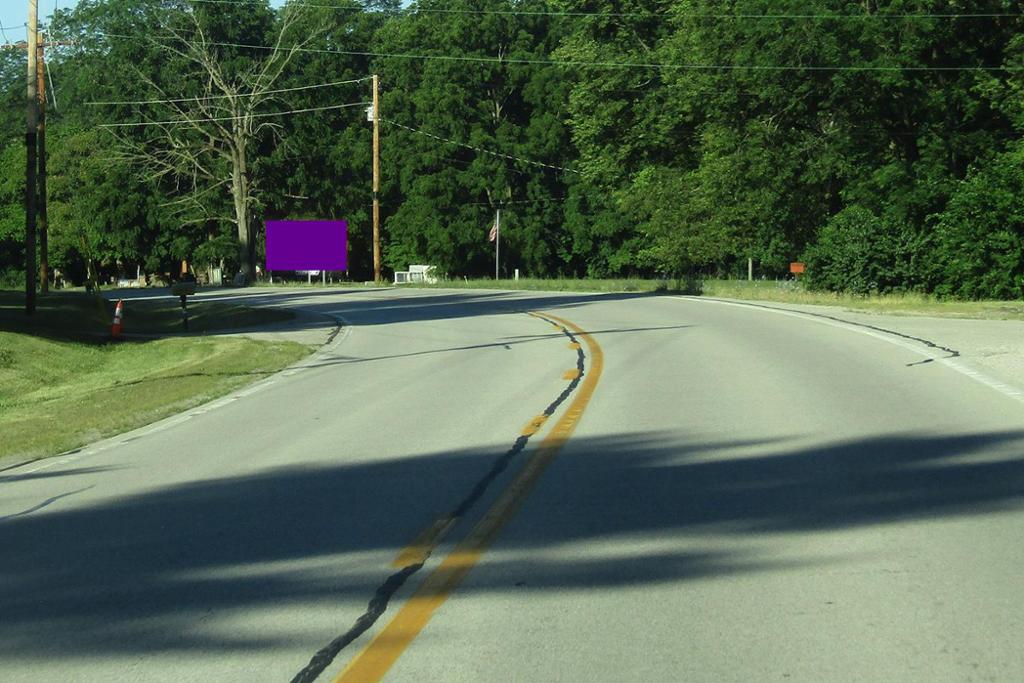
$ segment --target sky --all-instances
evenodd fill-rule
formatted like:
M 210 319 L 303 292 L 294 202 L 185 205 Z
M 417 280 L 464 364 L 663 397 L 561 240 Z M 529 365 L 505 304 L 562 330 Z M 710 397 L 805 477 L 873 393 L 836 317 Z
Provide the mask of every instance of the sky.
M 0 39 L 2 43 L 22 41 L 26 39 L 26 30 L 28 10 L 28 0 L 0 0 L 0 25 L 4 29 Z M 76 5 L 78 0 L 38 0 L 38 12 L 40 25 L 47 23 L 55 8 L 67 8 Z
M 0 26 L 4 27 L 3 33 L 0 37 L 4 43 L 21 41 L 26 39 L 27 9 L 28 5 L 27 0 L 0 0 Z M 39 16 L 40 22 L 44 22 L 44 16 L 48 17 L 53 12 L 53 0 L 39 0 Z M 71 0 L 63 0 L 65 7 Z

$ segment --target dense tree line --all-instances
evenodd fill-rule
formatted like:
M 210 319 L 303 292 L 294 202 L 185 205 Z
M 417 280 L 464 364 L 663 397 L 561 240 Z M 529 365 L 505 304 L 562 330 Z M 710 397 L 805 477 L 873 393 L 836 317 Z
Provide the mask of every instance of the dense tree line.
M 239 225 L 251 222 L 258 262 L 262 221 L 282 217 L 348 218 L 353 277 L 372 274 L 370 239 L 370 127 L 361 103 L 370 99 L 369 73 L 381 75 L 384 263 L 393 270 L 428 262 L 453 277 L 493 273 L 493 250 L 486 237 L 497 208 L 502 210 L 502 268 L 539 276 L 694 275 L 741 276 L 752 258 L 759 275 L 784 277 L 791 261 L 805 260 L 810 285 L 859 293 L 912 290 L 967 297 L 1018 297 L 1024 283 L 1024 8 L 1018 0 L 424 0 L 406 6 L 397 0 L 295 0 L 276 10 L 264 0 L 86 0 L 56 14 L 50 32 L 75 44 L 50 50 L 49 59 L 60 108 L 50 112 L 51 262 L 78 280 L 95 270 L 164 272 L 178 259 L 240 267 Z M 24 52 L 0 52 L 0 279 L 15 280 L 22 262 Z M 242 174 L 208 126 L 230 126 L 247 111 L 253 116 Z M 188 46 L 200 41 L 218 68 L 216 79 L 191 60 Z M 179 121 L 216 117 L 219 110 L 227 123 L 188 127 Z M 104 128 L 105 124 L 145 121 L 171 124 Z M 243 180 L 248 193 L 241 205 L 232 190 Z M 184 148 L 191 166 L 170 166 Z

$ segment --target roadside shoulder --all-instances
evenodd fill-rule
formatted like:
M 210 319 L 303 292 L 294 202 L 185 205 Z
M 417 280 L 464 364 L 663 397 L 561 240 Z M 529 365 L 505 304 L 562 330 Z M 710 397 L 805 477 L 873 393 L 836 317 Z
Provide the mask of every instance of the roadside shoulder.
M 919 342 L 925 348 L 931 347 L 937 354 L 955 357 L 957 362 L 984 373 L 1019 390 L 1024 391 L 1024 321 L 1010 320 L 987 320 L 869 313 L 831 306 L 752 301 L 714 298 L 714 300 L 761 308 L 797 313 L 862 327 L 903 339 Z

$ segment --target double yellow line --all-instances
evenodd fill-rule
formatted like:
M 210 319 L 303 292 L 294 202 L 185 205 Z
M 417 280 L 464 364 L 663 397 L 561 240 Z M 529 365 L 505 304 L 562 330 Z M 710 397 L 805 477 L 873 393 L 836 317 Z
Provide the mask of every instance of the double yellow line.
M 592 337 L 572 322 L 545 313 L 543 319 L 554 321 L 585 342 L 590 353 L 590 362 L 575 396 L 566 411 L 530 457 L 524 467 L 471 531 L 426 579 L 387 625 L 349 663 L 335 679 L 335 683 L 366 683 L 380 680 L 426 625 L 432 616 L 476 564 L 504 526 L 515 514 L 545 469 L 555 458 L 572 434 L 593 394 L 603 369 L 603 355 L 600 347 Z M 428 532 L 432 539 L 442 535 L 436 527 L 445 526 L 440 519 Z M 420 555 L 425 559 L 427 550 L 409 552 L 409 556 Z M 421 549 L 424 544 L 417 542 L 412 545 Z

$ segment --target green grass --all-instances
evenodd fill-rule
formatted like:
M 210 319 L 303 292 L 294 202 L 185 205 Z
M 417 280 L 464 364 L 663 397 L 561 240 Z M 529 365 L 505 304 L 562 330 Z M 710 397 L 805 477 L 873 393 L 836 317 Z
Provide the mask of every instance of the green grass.
M 309 353 L 310 348 L 297 343 L 261 342 L 238 337 L 202 337 L 205 332 L 269 324 L 293 318 L 291 312 L 212 302 L 193 302 L 190 307 L 190 336 L 158 337 L 181 331 L 180 305 L 175 298 L 124 302 L 124 333 L 157 336 L 149 341 L 108 342 L 114 304 L 84 292 L 58 292 L 38 297 L 36 314 L 25 316 L 23 293 L 0 290 L 0 459 L 38 457 L 51 455 L 158 420 L 214 398 L 284 368 Z
M 58 292 L 37 296 L 37 311 L 32 317 L 24 314 L 24 293 L 0 290 L 0 330 L 72 338 L 109 335 L 115 303 L 84 292 Z M 294 314 L 282 310 L 250 307 L 232 304 L 194 300 L 189 305 L 189 333 L 202 333 L 271 324 L 292 319 Z M 128 300 L 124 301 L 123 328 L 126 334 L 163 335 L 182 331 L 180 303 L 176 298 L 169 297 L 151 300 Z
M 295 316 L 287 310 L 251 307 L 239 305 L 195 300 L 188 303 L 189 323 L 189 333 L 200 333 L 252 327 L 292 320 Z M 123 324 L 125 333 L 165 334 L 182 332 L 181 306 L 178 300 L 169 298 L 157 300 L 124 302 Z M 112 318 L 114 306 L 112 302 L 108 307 Z M 109 329 L 110 319 L 104 325 Z
M 401 286 L 420 288 L 491 289 L 570 292 L 675 293 L 692 294 L 710 297 L 795 304 L 831 306 L 847 310 L 882 314 L 1006 320 L 1024 320 L 1024 301 L 972 301 L 942 300 L 924 294 L 894 294 L 866 296 L 807 291 L 797 282 L 787 281 L 706 280 L 689 282 L 674 280 L 640 279 L 532 279 L 508 280 L 479 279 L 475 280 L 448 280 L 435 285 L 413 284 Z
M 290 342 L 261 342 L 239 337 L 185 337 L 113 344 L 92 344 L 0 331 L 0 455 L 0 459 L 51 455 L 158 420 L 204 402 L 277 371 L 310 353 L 308 347 Z

